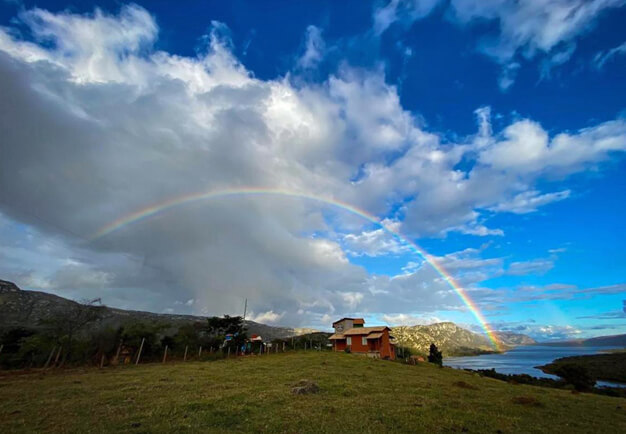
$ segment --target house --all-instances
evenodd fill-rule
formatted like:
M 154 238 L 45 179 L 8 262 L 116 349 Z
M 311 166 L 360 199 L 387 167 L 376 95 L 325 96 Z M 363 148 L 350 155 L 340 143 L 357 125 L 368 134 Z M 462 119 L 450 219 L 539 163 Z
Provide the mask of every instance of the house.
M 343 318 L 331 324 L 336 332 L 328 338 L 333 342 L 333 351 L 345 351 L 348 347 L 352 353 L 363 354 L 373 357 L 394 360 L 395 358 L 395 346 L 393 338 L 390 334 L 391 329 L 387 326 L 365 327 L 363 318 Z

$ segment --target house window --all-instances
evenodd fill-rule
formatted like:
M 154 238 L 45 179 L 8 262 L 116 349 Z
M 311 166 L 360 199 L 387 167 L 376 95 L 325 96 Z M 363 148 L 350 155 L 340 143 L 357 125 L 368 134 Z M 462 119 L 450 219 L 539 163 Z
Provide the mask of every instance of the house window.
M 362 338 L 362 344 L 363 346 L 367 346 L 367 338 L 368 337 L 364 336 Z
M 351 341 L 351 337 L 347 337 L 347 345 L 350 346 L 351 346 L 352 342 Z

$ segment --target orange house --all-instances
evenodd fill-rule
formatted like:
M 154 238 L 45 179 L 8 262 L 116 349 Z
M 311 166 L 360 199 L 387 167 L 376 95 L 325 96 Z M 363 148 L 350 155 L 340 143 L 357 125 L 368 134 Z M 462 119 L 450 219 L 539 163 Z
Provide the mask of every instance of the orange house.
M 395 345 L 393 342 L 393 337 L 389 334 L 391 330 L 388 326 L 364 327 L 364 320 L 361 318 L 343 318 L 333 323 L 335 333 L 329 337 L 333 344 L 333 351 L 343 351 L 348 347 L 352 353 L 366 354 L 371 357 L 395 360 Z

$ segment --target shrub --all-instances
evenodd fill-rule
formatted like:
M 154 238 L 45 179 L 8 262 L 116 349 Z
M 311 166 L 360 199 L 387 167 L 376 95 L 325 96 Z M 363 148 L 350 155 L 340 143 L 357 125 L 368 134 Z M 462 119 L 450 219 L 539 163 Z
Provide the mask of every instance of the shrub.
M 560 377 L 568 383 L 572 385 L 578 391 L 586 391 L 590 390 L 594 387 L 596 380 L 591 373 L 585 366 L 573 363 L 567 363 L 559 365 L 554 371 L 554 374 Z
M 428 361 L 441 367 L 443 362 L 442 352 L 438 350 L 437 346 L 433 343 L 431 343 L 429 351 Z

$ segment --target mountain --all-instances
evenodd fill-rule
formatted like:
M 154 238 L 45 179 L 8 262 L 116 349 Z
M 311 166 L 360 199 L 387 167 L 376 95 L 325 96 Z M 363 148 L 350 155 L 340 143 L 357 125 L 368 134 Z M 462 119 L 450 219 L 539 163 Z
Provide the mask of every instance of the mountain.
M 517 346 L 532 345 L 537 343 L 534 339 L 529 336 L 522 334 L 510 332 L 499 331 L 494 333 L 499 341 L 503 344 L 507 346 Z
M 553 346 L 589 346 L 626 347 L 626 334 L 619 335 L 603 336 L 585 339 L 579 339 L 566 341 L 548 342 L 541 342 L 540 345 Z
M 76 310 L 78 303 L 56 295 L 35 291 L 24 291 L 11 282 L 0 280 L 0 329 L 15 327 L 39 329 L 42 320 L 50 319 L 58 315 L 67 315 Z M 424 326 L 408 326 L 394 327 L 392 333 L 400 345 L 410 348 L 427 355 L 430 344 L 434 342 L 446 355 L 466 355 L 493 351 L 492 346 L 485 336 L 468 331 L 450 322 L 445 322 Z M 163 314 L 119 309 L 103 306 L 101 308 L 102 318 L 100 324 L 107 326 L 116 327 L 136 321 L 157 322 L 169 323 L 174 328 L 192 322 L 205 322 L 207 317 L 189 315 Z M 297 329 L 286 327 L 275 327 L 246 320 L 248 333 L 260 335 L 265 339 L 274 339 L 316 333 L 314 329 Z M 535 342 L 527 336 L 504 332 L 497 333 L 505 346 L 527 345 Z
M 79 303 L 51 294 L 42 292 L 21 290 L 18 286 L 11 282 L 0 280 L 0 330 L 15 327 L 20 327 L 36 329 L 41 327 L 42 320 L 50 319 L 58 315 L 67 315 L 75 311 Z M 174 328 L 192 322 L 206 322 L 206 317 L 190 315 L 164 314 L 118 309 L 105 306 L 101 306 L 101 325 L 115 327 L 137 321 L 169 323 Z M 249 334 L 257 334 L 267 340 L 302 335 L 303 331 L 308 334 L 308 329 L 296 329 L 285 327 L 274 327 L 252 321 L 246 320 L 246 325 Z
M 583 340 L 584 346 L 622 346 L 626 347 L 626 334 L 622 334 L 620 335 L 616 335 L 596 337 Z
M 451 322 L 444 322 L 428 325 L 400 326 L 392 328 L 392 334 L 396 339 L 400 347 L 404 346 L 422 354 L 428 354 L 431 343 L 435 343 L 440 350 L 446 355 L 462 355 L 475 354 L 485 352 L 492 352 L 493 348 L 486 337 L 472 332 L 462 328 Z

